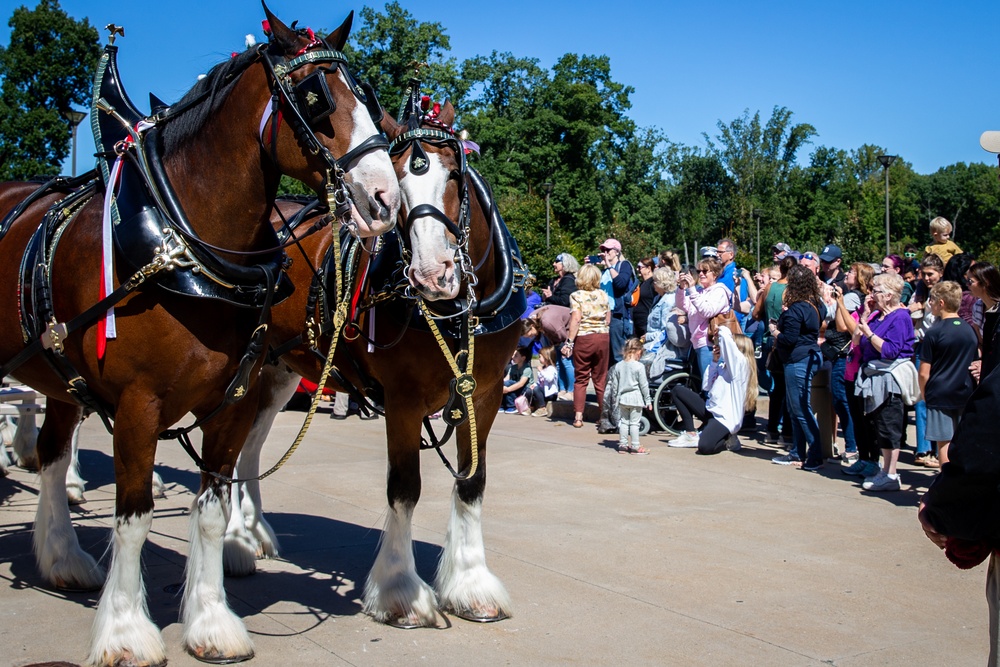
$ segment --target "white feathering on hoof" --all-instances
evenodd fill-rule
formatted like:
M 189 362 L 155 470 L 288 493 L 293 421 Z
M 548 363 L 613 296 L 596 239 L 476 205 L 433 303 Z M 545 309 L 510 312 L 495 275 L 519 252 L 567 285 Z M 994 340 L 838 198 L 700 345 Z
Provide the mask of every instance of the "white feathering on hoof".
M 81 549 L 69 513 L 65 480 L 71 456 L 68 452 L 41 471 L 39 498 L 34 527 L 33 546 L 37 565 L 42 576 L 50 583 L 58 588 L 85 590 L 95 590 L 100 588 L 105 578 L 105 572 L 92 556 Z
M 222 500 L 213 489 L 208 489 L 194 502 L 190 522 L 190 551 L 187 563 L 185 587 L 182 603 L 181 614 L 184 627 L 184 644 L 187 650 L 197 657 L 238 659 L 253 656 L 253 644 L 242 621 L 228 606 L 223 585 L 223 539 L 226 528 L 226 520 Z
M 91 644 L 87 665 L 130 664 L 158 665 L 166 662 L 166 652 L 159 630 L 149 619 L 145 590 L 141 575 L 140 554 L 152 523 L 152 512 L 115 520 L 111 565 L 92 630 Z
M 508 617 L 512 615 L 512 604 L 507 590 L 498 578 L 487 568 L 481 525 L 482 504 L 481 499 L 471 504 L 465 503 L 460 498 L 456 488 L 452 491 L 452 509 L 445 543 L 435 580 L 435 585 L 442 608 L 463 615 L 470 614 L 478 618 Z
M 378 554 L 365 586 L 364 601 L 364 611 L 380 622 L 387 623 L 401 622 L 406 625 L 419 625 L 431 627 L 437 625 L 437 606 L 434 591 L 416 573 L 411 534 L 412 505 L 406 504 L 399 508 L 395 506 L 390 507 Z

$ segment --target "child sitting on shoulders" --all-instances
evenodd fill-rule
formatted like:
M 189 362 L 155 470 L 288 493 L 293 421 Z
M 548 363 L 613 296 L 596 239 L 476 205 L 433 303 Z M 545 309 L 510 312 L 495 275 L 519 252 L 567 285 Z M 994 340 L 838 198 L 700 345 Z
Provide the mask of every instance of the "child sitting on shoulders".
M 556 364 L 555 349 L 552 345 L 541 349 L 539 353 L 539 361 L 540 367 L 538 373 L 537 381 L 529 386 L 530 406 L 535 409 L 530 416 L 537 417 L 548 416 L 547 403 L 556 399 L 558 392 L 558 370 Z
M 681 418 L 684 431 L 679 437 L 668 443 L 668 447 L 697 448 L 699 454 L 716 454 L 728 448 L 732 451 L 739 450 L 739 443 L 735 436 L 742 424 L 744 413 L 755 408 L 758 391 L 753 343 L 747 336 L 741 335 L 734 336 L 727 327 L 719 327 L 713 346 L 713 360 L 707 369 L 703 383 L 703 390 L 708 396 L 707 402 L 697 393 L 682 385 L 675 386 L 672 390 L 672 399 Z M 704 424 L 700 434 L 695 429 L 693 419 L 696 415 Z
M 639 425 L 643 408 L 652 409 L 648 383 L 645 366 L 639 360 L 643 352 L 643 345 L 641 339 L 631 337 L 626 343 L 622 352 L 622 361 L 616 364 L 609 373 L 605 397 L 609 400 L 613 397 L 617 397 L 620 416 L 618 424 L 619 432 L 618 452 L 644 455 L 650 452 L 639 445 Z
M 952 256 L 963 253 L 962 249 L 953 241 L 950 239 L 953 229 L 952 225 L 945 217 L 937 216 L 929 224 L 929 229 L 934 242 L 925 248 L 925 254 L 934 254 L 940 257 L 945 266 Z

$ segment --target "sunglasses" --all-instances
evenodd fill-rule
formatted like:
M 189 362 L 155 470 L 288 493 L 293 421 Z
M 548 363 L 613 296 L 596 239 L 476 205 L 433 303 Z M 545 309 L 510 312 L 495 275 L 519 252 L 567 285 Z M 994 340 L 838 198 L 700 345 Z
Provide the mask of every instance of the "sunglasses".
M 904 257 L 909 259 L 913 259 L 917 257 L 917 253 L 913 252 L 906 252 L 905 254 L 904 252 Z
M 801 257 L 804 259 L 815 261 L 819 258 L 816 256 L 811 253 L 806 253 Z
M 697 273 L 700 275 L 706 275 L 711 272 L 709 270 L 699 269 L 698 268 Z

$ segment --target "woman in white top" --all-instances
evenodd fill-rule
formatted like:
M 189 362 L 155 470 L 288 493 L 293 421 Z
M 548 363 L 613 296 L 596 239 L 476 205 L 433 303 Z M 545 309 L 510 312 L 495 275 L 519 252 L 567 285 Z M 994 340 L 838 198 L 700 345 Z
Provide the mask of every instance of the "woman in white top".
M 703 400 L 699 394 L 680 384 L 672 389 L 672 399 L 682 420 L 685 433 L 667 444 L 671 447 L 698 448 L 699 454 L 716 454 L 726 448 L 731 438 L 741 427 L 744 413 L 756 406 L 757 390 L 756 365 L 754 355 L 754 346 L 751 339 L 743 335 L 734 336 L 728 328 L 722 326 L 718 331 L 712 350 L 713 360 L 706 371 L 703 383 L 703 390 L 708 396 L 708 401 Z M 694 415 L 703 421 L 703 428 L 700 434 L 695 430 L 693 420 Z M 737 450 L 738 444 L 734 439 L 730 449 Z

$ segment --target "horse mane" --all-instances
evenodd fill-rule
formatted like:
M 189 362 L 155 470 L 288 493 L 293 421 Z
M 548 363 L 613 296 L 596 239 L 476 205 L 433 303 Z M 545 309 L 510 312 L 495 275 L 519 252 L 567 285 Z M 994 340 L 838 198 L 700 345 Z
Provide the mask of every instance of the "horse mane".
M 183 96 L 173 107 L 181 109 L 186 105 L 191 105 L 164 125 L 162 132 L 164 156 L 168 156 L 181 147 L 203 128 L 209 118 L 213 117 L 226 100 L 239 78 L 238 74 L 248 67 L 260 55 L 258 49 L 252 48 L 216 65 Z

